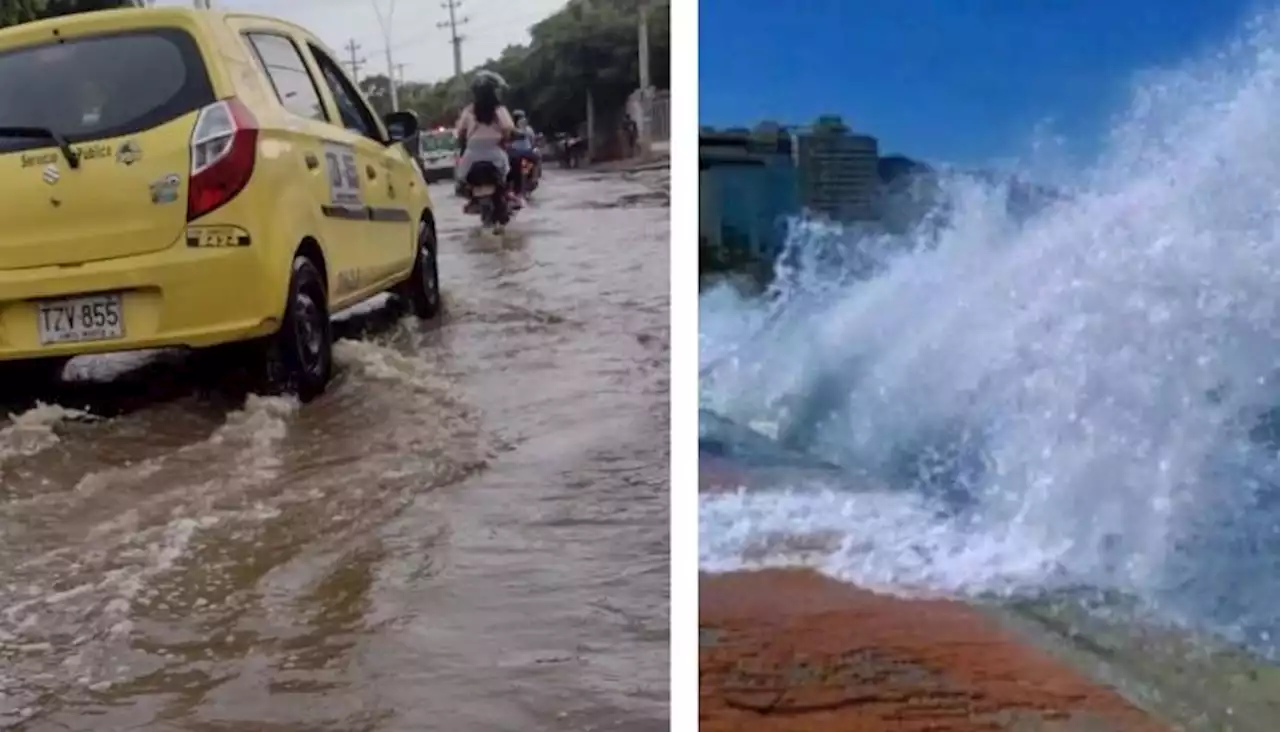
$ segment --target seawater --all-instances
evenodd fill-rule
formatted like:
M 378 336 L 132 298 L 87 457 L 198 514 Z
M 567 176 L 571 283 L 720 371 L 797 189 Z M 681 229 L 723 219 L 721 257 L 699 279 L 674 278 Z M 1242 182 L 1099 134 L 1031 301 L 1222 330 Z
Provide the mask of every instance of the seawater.
M 1231 44 L 1176 68 L 1143 74 L 1127 110 L 1115 120 L 1102 161 L 1064 176 L 1070 195 L 1032 212 L 1010 213 L 1006 188 L 989 180 L 943 175 L 946 216 L 903 236 L 879 236 L 795 220 L 767 296 L 748 299 L 727 288 L 712 288 L 699 301 L 702 407 L 738 424 L 754 425 L 784 445 L 859 473 L 843 484 L 794 485 L 788 490 L 702 496 L 700 564 L 711 572 L 760 563 L 810 566 L 853 583 L 963 594 L 1029 595 L 1081 587 L 1123 592 L 1165 617 L 1224 634 L 1274 658 L 1280 625 L 1280 55 L 1280 15 L 1256 18 Z M 828 536 L 825 550 L 793 556 L 770 536 Z M 761 557 L 759 545 L 779 547 Z

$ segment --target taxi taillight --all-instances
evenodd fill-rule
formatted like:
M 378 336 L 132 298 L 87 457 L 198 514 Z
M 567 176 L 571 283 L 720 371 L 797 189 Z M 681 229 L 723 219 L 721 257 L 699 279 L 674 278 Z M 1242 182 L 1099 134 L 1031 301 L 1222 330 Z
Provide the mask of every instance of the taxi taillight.
M 252 176 L 256 160 L 258 133 L 258 124 L 250 110 L 239 100 L 233 97 L 208 105 L 198 113 L 190 142 L 191 166 L 188 193 L 187 220 L 193 221 L 223 206 L 242 191 Z

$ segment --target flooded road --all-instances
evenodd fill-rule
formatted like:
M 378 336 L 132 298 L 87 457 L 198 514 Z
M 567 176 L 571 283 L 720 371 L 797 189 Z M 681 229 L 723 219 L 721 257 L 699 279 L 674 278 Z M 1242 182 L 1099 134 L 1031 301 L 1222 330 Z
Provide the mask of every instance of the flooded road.
M 478 235 L 447 187 L 435 186 L 446 314 L 436 322 L 396 321 L 385 307 L 344 314 L 336 354 L 340 371 L 328 395 L 308 406 L 208 387 L 178 354 L 134 354 L 74 361 L 57 405 L 25 408 L 0 426 L 0 726 L 21 730 L 655 730 L 667 728 L 668 613 L 668 217 L 663 170 L 634 176 L 549 173 L 534 202 L 500 239 Z

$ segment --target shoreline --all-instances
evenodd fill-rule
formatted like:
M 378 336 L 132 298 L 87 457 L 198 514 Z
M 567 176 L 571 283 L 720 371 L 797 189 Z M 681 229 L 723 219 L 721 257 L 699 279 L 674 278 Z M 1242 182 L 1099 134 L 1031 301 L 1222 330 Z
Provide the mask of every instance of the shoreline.
M 953 600 L 906 600 L 878 594 L 802 569 L 769 569 L 700 576 L 699 664 L 700 670 L 700 728 L 706 732 L 807 732 L 811 730 L 877 730 L 978 732 L 1054 730 L 1088 732 L 1166 732 L 1170 729 L 1122 697 L 1117 691 L 1096 682 L 1007 629 L 980 608 Z
M 876 593 L 805 569 L 763 569 L 699 575 L 700 729 L 709 732 L 812 732 L 824 730 L 927 732 L 1168 732 L 1173 730 L 1098 678 L 1089 666 L 1068 658 L 1044 634 L 1012 621 L 1011 612 L 949 599 L 905 599 Z M 795 469 L 744 465 L 731 458 L 700 452 L 699 493 L 703 494 L 742 489 L 753 492 L 784 486 L 797 476 Z
M 721 574 L 700 572 L 700 687 L 702 728 L 710 731 L 789 732 L 828 730 L 978 731 L 1141 732 L 1156 730 L 1195 732 L 1271 732 L 1280 713 L 1280 667 L 1216 636 L 1139 618 L 1097 616 L 1061 597 L 1020 598 L 991 602 L 974 599 L 908 599 L 880 594 L 801 568 L 739 570 Z M 754 465 L 716 450 L 700 449 L 699 494 L 771 491 L 804 482 L 819 483 L 832 477 L 821 465 L 794 467 L 783 460 Z

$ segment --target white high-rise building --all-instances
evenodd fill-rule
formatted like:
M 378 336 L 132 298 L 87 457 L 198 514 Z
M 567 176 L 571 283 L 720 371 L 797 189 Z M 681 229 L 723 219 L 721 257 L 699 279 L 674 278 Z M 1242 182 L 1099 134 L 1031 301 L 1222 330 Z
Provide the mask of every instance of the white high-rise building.
M 877 206 L 880 182 L 878 172 L 879 151 L 877 138 L 867 135 L 851 134 L 836 117 L 820 121 L 819 125 L 796 134 L 797 143 L 795 157 L 798 170 L 800 204 L 810 211 L 840 221 L 871 221 L 879 218 Z

